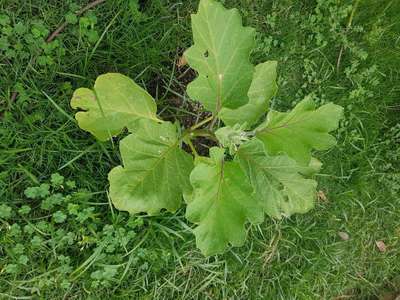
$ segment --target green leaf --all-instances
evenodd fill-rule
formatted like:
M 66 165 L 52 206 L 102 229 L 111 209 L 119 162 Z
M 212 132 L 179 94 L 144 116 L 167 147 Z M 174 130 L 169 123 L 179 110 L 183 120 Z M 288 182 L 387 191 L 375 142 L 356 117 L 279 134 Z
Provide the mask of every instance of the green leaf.
M 142 16 L 142 14 L 140 10 L 140 7 L 139 0 L 129 0 L 129 8 L 132 15 L 135 21 L 136 20 L 140 20 Z
M 245 125 L 236 124 L 233 126 L 228 126 L 220 128 L 219 129 L 215 131 L 215 135 L 217 138 L 220 144 L 225 148 L 229 149 L 229 154 L 233 156 L 236 152 L 239 146 L 248 140 L 249 140 L 249 136 L 248 135 L 244 130 Z
M 236 109 L 222 108 L 220 113 L 220 117 L 226 125 L 232 126 L 237 123 L 242 124 L 246 123 L 248 128 L 257 123 L 262 116 L 267 112 L 270 100 L 275 94 L 277 90 L 276 79 L 277 75 L 276 71 L 277 65 L 277 61 L 267 61 L 267 62 L 257 65 L 254 73 L 252 82 L 247 94 L 249 99 L 248 103 Z
M 93 90 L 86 88 L 80 88 L 75 91 L 71 101 L 71 105 L 73 109 L 81 108 L 83 111 L 77 113 L 76 118 L 80 127 L 85 130 L 90 132 L 98 139 L 104 141 L 120 133 L 125 127 L 132 128 L 138 119 L 147 119 L 156 121 L 160 121 L 156 115 L 156 105 L 154 99 L 143 89 L 128 77 L 117 73 L 108 73 L 98 77 L 95 83 Z
M 22 36 L 27 30 L 27 26 L 22 23 L 23 22 L 18 22 L 16 25 L 15 23 L 14 30 L 18 35 Z
M 191 189 L 189 178 L 190 173 L 193 167 L 193 161 L 191 156 L 180 148 L 180 139 L 177 134 L 177 127 L 171 123 L 167 122 L 160 124 L 146 120 L 141 120 L 138 124 L 138 128 L 137 132 L 128 136 L 121 141 L 120 148 L 122 158 L 124 166 L 115 167 L 109 174 L 110 188 L 110 196 L 113 203 L 117 209 L 127 211 L 133 213 L 145 212 L 151 215 L 157 214 L 162 208 L 172 212 L 177 210 L 180 206 L 183 193 L 188 193 Z
M 291 112 L 283 113 L 275 111 L 270 111 L 265 122 L 256 129 L 256 137 L 264 143 L 265 148 L 270 155 L 276 155 L 281 153 L 285 153 L 292 158 L 303 165 L 308 165 L 311 160 L 311 149 L 322 150 L 326 150 L 336 144 L 336 139 L 328 133 L 336 129 L 343 113 L 343 107 L 330 103 L 315 109 L 315 104 L 311 99 L 306 98 L 297 105 Z
M 72 24 L 77 24 L 78 20 L 77 16 L 75 16 L 77 15 L 71 12 L 70 12 L 66 14 L 65 18 L 67 23 Z
M 307 177 L 312 177 L 316 175 L 321 169 L 323 164 L 322 163 L 322 162 L 317 159 L 313 157 L 312 156 L 309 164 L 307 167 L 303 167 L 303 170 L 300 172 Z
M 237 162 L 224 162 L 224 149 L 214 147 L 210 149 L 210 158 L 202 158 L 196 162 L 196 165 L 190 176 L 191 183 L 193 187 L 193 192 L 187 206 L 186 217 L 192 222 L 199 224 L 194 230 L 196 237 L 197 245 L 204 255 L 211 255 L 222 253 L 230 243 L 234 246 L 240 246 L 244 243 L 246 235 L 245 224 L 247 220 L 253 223 L 258 223 L 263 221 L 263 212 L 258 203 L 251 186 L 240 166 Z
M 53 219 L 55 223 L 62 223 L 66 220 L 67 216 L 62 212 L 60 211 L 58 211 L 53 214 Z
M 313 180 L 304 178 L 302 174 L 307 168 L 300 165 L 286 155 L 270 156 L 266 154 L 262 143 L 258 140 L 254 139 L 241 146 L 236 157 L 249 178 L 261 205 L 266 213 L 272 217 L 279 218 L 283 216 L 289 216 L 295 213 L 305 213 L 314 207 L 317 183 Z
M 10 24 L 10 20 L 9 16 L 5 15 L 6 14 L 1 14 L 0 17 L 0 25 L 4 25 L 3 26 Z
M 198 78 L 189 84 L 187 90 L 188 95 L 193 99 L 202 103 L 206 109 L 215 112 L 219 112 L 222 107 L 232 108 L 233 109 L 248 103 L 247 91 L 248 91 L 253 77 L 254 67 L 249 60 L 249 56 L 254 44 L 255 36 L 255 32 L 253 28 L 242 26 L 242 19 L 237 9 L 226 10 L 220 3 L 213 0 L 201 0 L 199 6 L 198 13 L 192 15 L 192 25 L 194 45 L 186 51 L 184 55 L 188 61 L 189 65 L 198 72 Z
M 18 263 L 23 265 L 27 265 L 27 264 L 29 260 L 29 258 L 25 255 L 21 255 L 18 260 Z
M 61 186 L 64 182 L 64 177 L 62 176 L 58 173 L 53 173 L 51 176 L 51 182 L 54 187 L 56 187 Z
M 50 185 L 48 184 L 42 184 L 38 187 L 30 187 L 26 189 L 25 190 L 24 192 L 25 196 L 31 199 L 43 198 L 49 195 L 50 193 Z
M 26 215 L 31 211 L 31 207 L 27 205 L 23 205 L 18 211 L 18 213 L 23 214 L 21 215 Z
M 9 219 L 11 217 L 12 213 L 12 208 L 5 204 L 1 204 L 3 205 L 0 205 L 0 218 L 7 219 Z

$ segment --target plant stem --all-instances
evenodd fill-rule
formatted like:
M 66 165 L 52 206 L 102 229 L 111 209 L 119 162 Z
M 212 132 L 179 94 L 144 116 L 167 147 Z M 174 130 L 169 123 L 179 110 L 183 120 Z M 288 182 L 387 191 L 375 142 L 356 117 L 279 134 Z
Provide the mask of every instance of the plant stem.
M 218 120 L 217 115 L 217 113 L 216 113 L 209 127 L 211 131 L 215 125 L 216 121 Z
M 186 141 L 188 146 L 189 146 L 195 157 L 195 158 L 199 156 L 199 155 L 190 139 L 186 139 L 188 140 Z
M 193 131 L 198 128 L 207 123 L 213 120 L 214 117 L 212 116 L 209 117 L 196 124 L 191 127 L 190 127 L 188 131 Z
M 214 141 L 218 142 L 217 138 L 216 138 L 214 133 L 212 131 L 208 130 L 204 130 L 200 129 L 190 133 L 190 136 L 193 137 L 207 137 L 213 140 Z

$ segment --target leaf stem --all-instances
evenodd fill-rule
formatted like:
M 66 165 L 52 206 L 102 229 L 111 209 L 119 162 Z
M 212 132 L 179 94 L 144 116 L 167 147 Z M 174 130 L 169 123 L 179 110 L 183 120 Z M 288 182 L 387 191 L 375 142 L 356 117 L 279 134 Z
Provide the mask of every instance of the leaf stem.
M 216 141 L 215 135 L 211 131 L 199 129 L 199 128 L 205 124 L 209 123 L 211 121 L 215 120 L 215 116 L 213 115 L 209 117 L 208 117 L 200 122 L 185 130 L 184 131 L 182 135 L 181 140 L 185 142 L 190 148 L 195 157 L 198 157 L 199 155 L 194 146 L 191 140 L 192 138 L 201 136 L 205 137 L 209 137 L 211 139 Z
M 218 142 L 217 138 L 216 138 L 214 133 L 212 131 L 205 129 L 200 129 L 190 133 L 190 137 L 207 137 L 217 142 Z
M 199 157 L 199 155 L 193 144 L 190 139 L 187 139 L 186 144 L 187 142 L 188 147 L 189 146 L 195 157 L 195 158 L 198 157 Z
M 193 131 L 198 128 L 207 123 L 213 120 L 214 116 L 211 116 L 207 118 L 196 124 L 191 127 L 190 127 L 188 131 Z

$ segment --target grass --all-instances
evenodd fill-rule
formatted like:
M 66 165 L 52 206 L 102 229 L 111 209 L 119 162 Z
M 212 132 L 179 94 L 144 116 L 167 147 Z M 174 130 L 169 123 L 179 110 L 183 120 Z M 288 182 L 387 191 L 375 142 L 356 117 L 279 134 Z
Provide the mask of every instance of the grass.
M 184 210 L 155 217 L 138 216 L 131 217 L 112 208 L 107 199 L 107 172 L 120 161 L 117 144 L 99 142 L 77 127 L 69 103 L 73 89 L 82 86 L 90 86 L 100 73 L 116 71 L 126 74 L 151 91 L 163 115 L 186 115 L 185 83 L 175 63 L 182 51 L 191 44 L 190 13 L 195 11 L 198 1 L 143 1 L 138 13 L 124 0 L 108 2 L 93 9 L 81 24 L 72 24 L 57 38 L 58 48 L 40 49 L 40 43 L 49 31 L 53 31 L 68 13 L 75 10 L 71 1 L 26 1 L 25 5 L 17 5 L 15 1 L 3 0 L 0 4 L 0 15 L 7 15 L 12 28 L 20 21 L 27 30 L 20 35 L 13 33 L 8 37 L 9 44 L 23 44 L 15 55 L 0 47 L 0 111 L 2 115 L 0 130 L 0 202 L 12 208 L 10 217 L 0 208 L 0 298 L 58 298 L 201 299 L 392 299 L 400 289 L 400 202 L 399 151 L 400 43 L 400 5 L 395 1 L 360 0 L 357 7 L 350 1 L 244 1 L 223 1 L 226 6 L 239 8 L 246 24 L 257 28 L 257 45 L 252 56 L 254 63 L 275 58 L 279 63 L 279 91 L 272 104 L 274 108 L 287 109 L 307 95 L 312 97 L 320 104 L 331 101 L 345 107 L 346 117 L 337 133 L 339 144 L 327 153 L 317 153 L 324 164 L 319 187 L 328 199 L 319 201 L 312 212 L 281 221 L 267 220 L 259 226 L 250 228 L 245 246 L 231 249 L 224 255 L 205 259 L 196 248 L 190 225 L 184 219 Z M 54 200 L 48 209 L 43 209 L 44 198 L 29 199 L 24 193 L 27 188 L 49 181 L 50 175 L 57 172 L 76 182 L 77 188 L 53 183 L 50 194 L 63 193 L 62 201 Z M 23 39 L 35 28 L 38 33 L 31 44 Z M 386 244 L 387 252 L 380 252 L 374 243 L 381 240 Z M 27 203 L 32 210 L 25 215 L 18 210 Z M 21 93 L 15 101 L 11 101 L 11 92 L 16 89 Z M 347 232 L 349 240 L 341 240 L 338 232 Z M 58 211 L 68 218 L 60 223 Z M 43 21 L 43 29 L 34 22 Z M 354 10 L 351 26 L 347 25 Z M 1 25 L 3 38 L 5 25 Z

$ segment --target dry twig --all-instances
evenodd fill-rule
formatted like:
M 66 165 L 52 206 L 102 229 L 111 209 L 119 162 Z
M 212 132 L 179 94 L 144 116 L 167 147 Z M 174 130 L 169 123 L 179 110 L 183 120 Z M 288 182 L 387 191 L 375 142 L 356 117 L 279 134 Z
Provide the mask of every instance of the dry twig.
M 92 2 L 91 2 L 79 10 L 74 13 L 78 17 L 85 13 L 87 11 L 102 3 L 106 1 L 107 0 L 96 0 Z M 63 22 L 60 26 L 47 37 L 46 42 L 46 43 L 50 43 L 51 42 L 65 29 L 68 24 L 67 22 Z M 10 98 L 11 102 L 13 102 L 17 99 L 18 95 L 19 95 L 17 91 L 13 91 Z

